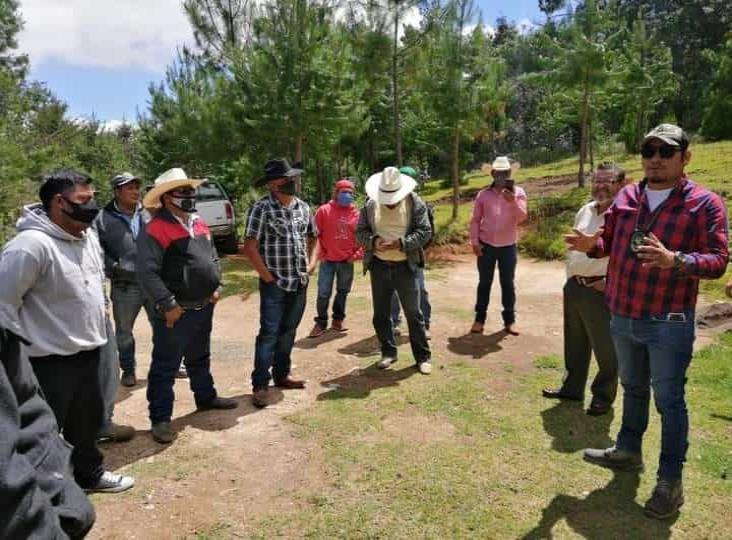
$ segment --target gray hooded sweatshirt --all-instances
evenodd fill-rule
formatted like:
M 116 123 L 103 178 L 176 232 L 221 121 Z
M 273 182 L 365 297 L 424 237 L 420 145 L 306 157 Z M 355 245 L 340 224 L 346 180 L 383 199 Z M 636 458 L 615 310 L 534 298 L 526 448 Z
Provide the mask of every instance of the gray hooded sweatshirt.
M 0 321 L 5 328 L 29 341 L 28 356 L 69 355 L 99 347 L 107 342 L 105 321 L 104 266 L 102 251 L 96 233 L 90 228 L 79 238 L 68 233 L 52 222 L 39 203 L 25 207 L 16 225 L 18 234 L 9 241 L 0 255 Z

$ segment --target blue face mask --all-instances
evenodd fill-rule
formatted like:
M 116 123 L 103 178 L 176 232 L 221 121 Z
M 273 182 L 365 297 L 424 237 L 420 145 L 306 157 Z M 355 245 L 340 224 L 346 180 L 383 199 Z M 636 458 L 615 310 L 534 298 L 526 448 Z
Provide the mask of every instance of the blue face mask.
M 353 194 L 346 191 L 342 191 L 337 194 L 337 203 L 342 207 L 347 207 L 351 205 L 354 199 Z

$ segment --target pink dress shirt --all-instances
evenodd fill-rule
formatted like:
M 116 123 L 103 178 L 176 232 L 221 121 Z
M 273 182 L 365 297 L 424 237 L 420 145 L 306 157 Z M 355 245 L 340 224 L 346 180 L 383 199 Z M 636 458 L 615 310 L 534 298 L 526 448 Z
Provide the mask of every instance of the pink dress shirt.
M 503 194 L 491 188 L 481 190 L 475 200 L 470 229 L 470 240 L 472 245 L 488 244 L 494 247 L 508 246 L 518 242 L 518 225 L 527 218 L 527 200 L 525 192 L 521 187 L 515 186 L 515 200 L 510 202 L 506 200 Z

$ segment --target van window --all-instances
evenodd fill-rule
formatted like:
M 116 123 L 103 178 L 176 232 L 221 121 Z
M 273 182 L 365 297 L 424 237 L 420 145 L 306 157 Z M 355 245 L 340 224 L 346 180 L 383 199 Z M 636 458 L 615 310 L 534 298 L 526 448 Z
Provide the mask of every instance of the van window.
M 214 183 L 207 182 L 200 185 L 197 190 L 197 197 L 196 197 L 198 201 L 206 201 L 221 200 L 226 199 L 226 197 L 219 186 Z

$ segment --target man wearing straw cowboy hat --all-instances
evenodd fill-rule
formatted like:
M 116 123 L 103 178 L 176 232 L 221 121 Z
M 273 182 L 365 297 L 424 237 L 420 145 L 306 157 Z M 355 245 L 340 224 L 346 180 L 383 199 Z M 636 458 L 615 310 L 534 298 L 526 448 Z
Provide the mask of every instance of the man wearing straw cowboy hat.
M 365 188 L 369 199 L 361 212 L 357 232 L 358 241 L 365 247 L 364 262 L 364 272 L 371 271 L 372 300 L 374 309 L 373 324 L 380 343 L 382 357 L 377 367 L 386 369 L 397 360 L 397 349 L 390 315 L 392 298 L 396 290 L 402 304 L 409 329 L 410 344 L 417 367 L 422 374 L 432 373 L 431 352 L 426 338 L 424 321 L 419 302 L 419 287 L 416 270 L 424 266 L 424 256 L 423 247 L 431 237 L 431 229 L 426 205 L 413 191 L 417 182 L 411 177 L 401 173 L 394 167 L 387 167 L 381 172 L 373 175 L 367 180 Z
M 146 194 L 143 203 L 146 208 L 160 208 L 152 219 L 140 233 L 137 252 L 137 270 L 140 285 L 154 307 L 152 360 L 148 377 L 147 395 L 153 438 L 164 445 L 176 439 L 170 425 L 174 399 L 173 384 L 181 359 L 185 357 L 190 383 L 198 410 L 236 408 L 235 400 L 218 397 L 210 370 L 210 339 L 214 307 L 220 296 L 220 271 L 218 258 L 209 228 L 196 212 L 196 189 L 203 181 L 189 178 L 183 169 L 173 168 L 158 177 L 153 188 Z
M 527 199 L 523 189 L 514 185 L 511 175 L 518 167 L 517 163 L 512 164 L 507 156 L 498 156 L 489 168 L 493 181 L 489 187 L 480 191 L 475 201 L 470 230 L 470 239 L 474 253 L 477 257 L 479 280 L 475 310 L 475 320 L 471 328 L 470 333 L 483 333 L 491 288 L 497 262 L 498 266 L 502 298 L 504 331 L 510 334 L 518 335 L 514 328 L 515 320 L 515 302 L 516 298 L 514 281 L 517 258 L 518 225 L 527 218 Z
M 297 197 L 299 180 L 303 171 L 290 165 L 285 158 L 270 159 L 264 166 L 264 176 L 256 181 L 257 186 L 266 186 L 270 194 L 257 201 L 251 208 L 247 220 L 244 251 L 259 275 L 260 305 L 260 328 L 255 345 L 254 369 L 251 376 L 253 391 L 252 402 L 256 407 L 263 408 L 270 404 L 269 381 L 274 378 L 275 386 L 285 389 L 305 389 L 305 381 L 291 377 L 291 353 L 294 343 L 296 331 L 304 313 L 309 276 L 308 271 L 310 255 L 315 245 L 317 233 L 308 205 Z

